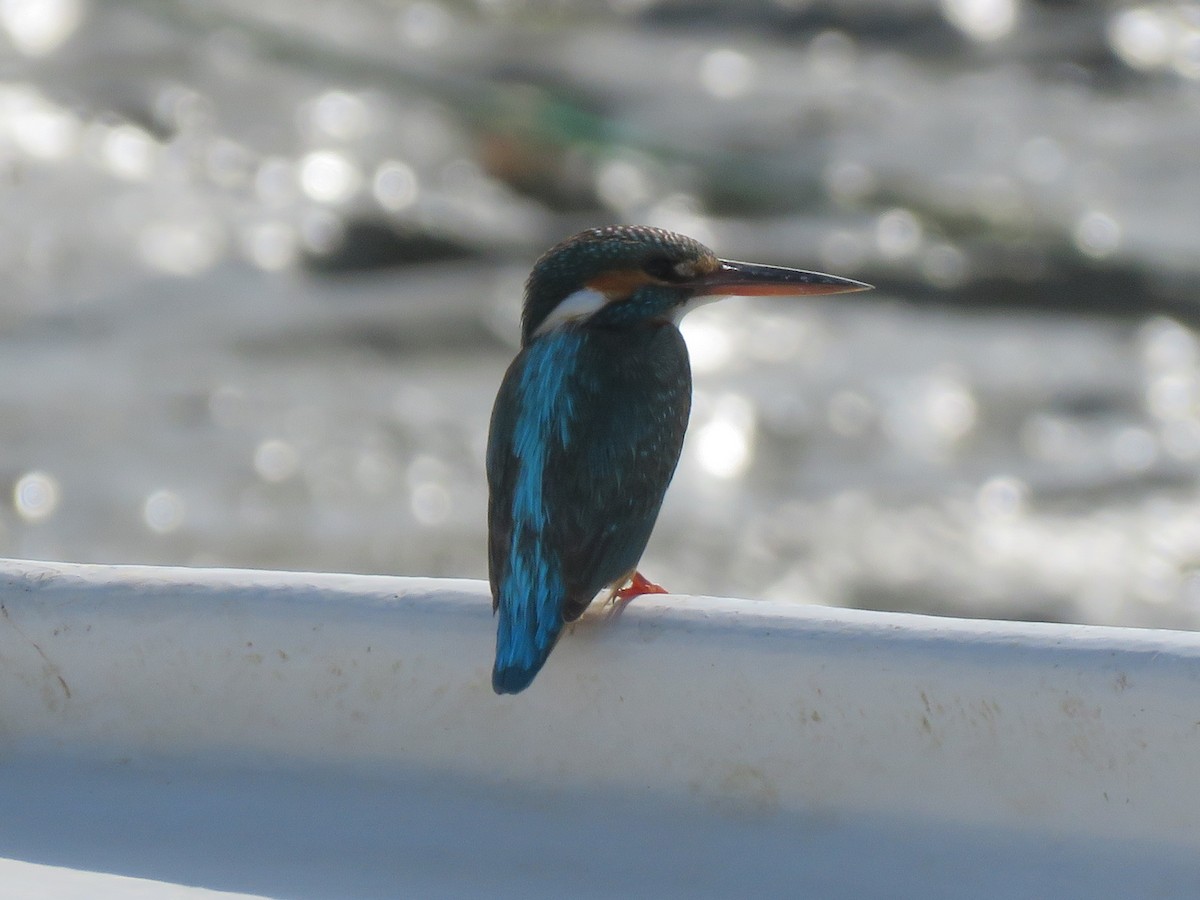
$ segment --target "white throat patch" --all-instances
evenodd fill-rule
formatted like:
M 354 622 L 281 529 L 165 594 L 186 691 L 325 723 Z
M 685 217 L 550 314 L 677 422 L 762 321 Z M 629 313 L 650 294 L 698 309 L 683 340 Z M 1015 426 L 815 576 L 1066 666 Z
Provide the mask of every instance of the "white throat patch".
M 532 336 L 537 337 L 563 324 L 585 318 L 602 308 L 610 301 L 606 294 L 586 287 L 572 293 L 561 301 L 538 326 Z
M 707 305 L 723 299 L 729 295 L 723 294 L 704 294 L 691 297 L 686 302 L 674 308 L 670 318 L 677 327 L 680 321 L 686 314 L 699 307 Z

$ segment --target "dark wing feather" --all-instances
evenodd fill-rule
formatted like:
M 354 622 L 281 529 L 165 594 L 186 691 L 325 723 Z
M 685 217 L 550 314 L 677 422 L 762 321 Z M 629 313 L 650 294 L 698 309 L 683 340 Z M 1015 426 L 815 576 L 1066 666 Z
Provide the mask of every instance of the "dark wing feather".
M 489 578 L 493 599 L 493 611 L 499 607 L 500 585 L 507 568 L 513 533 L 512 501 L 517 470 L 513 436 L 517 417 L 520 408 L 519 395 L 523 357 L 518 356 L 505 374 L 492 411 L 486 460 L 486 467 L 489 489 L 488 521 L 489 531 L 488 548 Z
M 592 373 L 572 425 L 569 444 L 550 457 L 546 499 L 550 511 L 546 539 L 560 559 L 567 589 L 562 612 L 565 622 L 577 619 L 599 591 L 625 577 L 636 567 L 648 541 L 679 456 L 690 408 L 691 380 L 685 345 L 678 330 L 668 325 L 648 325 L 640 329 L 595 330 L 583 348 L 580 370 Z

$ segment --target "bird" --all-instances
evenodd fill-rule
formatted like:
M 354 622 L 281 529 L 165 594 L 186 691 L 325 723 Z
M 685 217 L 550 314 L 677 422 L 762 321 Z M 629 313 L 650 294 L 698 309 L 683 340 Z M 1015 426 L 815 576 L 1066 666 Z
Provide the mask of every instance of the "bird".
M 497 633 L 492 685 L 497 694 L 519 693 L 530 685 L 564 631 L 606 587 L 618 609 L 638 594 L 666 592 L 639 574 L 638 567 L 680 456 L 691 407 L 692 380 L 688 352 L 678 324 L 684 314 L 698 305 L 727 296 L 832 294 L 870 289 L 864 282 L 810 271 L 722 259 L 697 240 L 652 226 L 618 225 L 585 230 L 547 250 L 534 265 L 525 286 L 519 351 L 504 375 L 492 410 L 486 454 L 488 490 L 488 568 Z

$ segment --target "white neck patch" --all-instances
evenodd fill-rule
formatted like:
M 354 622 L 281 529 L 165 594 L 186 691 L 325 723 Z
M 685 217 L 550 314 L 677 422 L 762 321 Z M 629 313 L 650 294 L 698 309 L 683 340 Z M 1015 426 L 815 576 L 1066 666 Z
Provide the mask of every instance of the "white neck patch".
M 561 325 L 589 316 L 605 306 L 610 301 L 606 294 L 593 289 L 585 287 L 574 292 L 562 300 L 539 325 L 531 337 L 537 337 Z
M 677 326 L 682 318 L 688 313 L 696 308 L 710 304 L 725 298 L 727 294 L 705 294 L 691 297 L 684 303 L 674 308 L 671 314 L 671 321 Z

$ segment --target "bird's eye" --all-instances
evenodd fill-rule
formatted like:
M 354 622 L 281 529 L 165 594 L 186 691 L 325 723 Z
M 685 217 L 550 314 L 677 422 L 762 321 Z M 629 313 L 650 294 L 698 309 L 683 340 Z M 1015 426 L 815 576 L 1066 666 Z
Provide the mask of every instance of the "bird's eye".
M 689 263 L 679 263 L 667 257 L 654 257 L 644 263 L 642 268 L 645 273 L 658 280 L 670 283 L 680 283 L 689 280 L 694 274 Z

